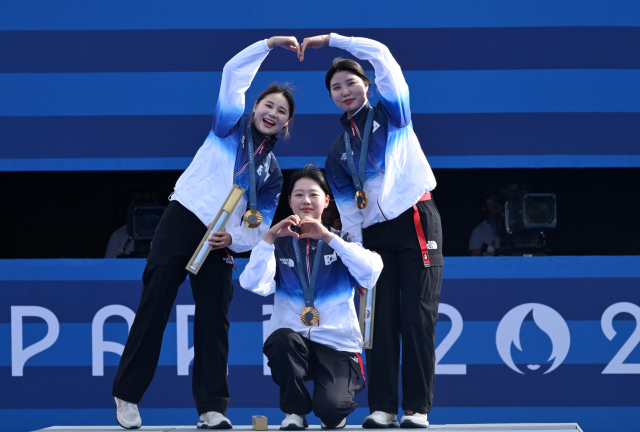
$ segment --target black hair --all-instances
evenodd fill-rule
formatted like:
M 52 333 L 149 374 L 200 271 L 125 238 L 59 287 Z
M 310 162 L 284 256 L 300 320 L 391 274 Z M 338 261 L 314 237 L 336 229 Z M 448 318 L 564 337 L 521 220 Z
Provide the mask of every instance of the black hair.
M 504 186 L 499 184 L 491 184 L 485 188 L 482 199 L 480 201 L 480 207 L 482 211 L 487 211 L 486 200 L 492 195 L 494 195 L 497 203 L 501 205 L 505 205 L 506 200 L 503 192 Z
M 271 94 L 282 94 L 288 102 L 290 109 L 289 108 L 288 122 L 283 129 L 285 133 L 285 138 L 289 137 L 296 105 L 293 97 L 291 92 L 296 91 L 292 86 L 287 83 L 280 84 L 276 82 L 270 84 L 270 86 L 262 92 L 255 102 L 256 105 L 260 103 L 265 97 Z M 250 122 L 253 122 L 255 113 L 252 113 L 251 117 Z
M 307 164 L 303 169 L 299 169 L 294 172 L 291 176 L 289 180 L 289 185 L 288 196 L 291 197 L 294 187 L 297 181 L 303 178 L 308 178 L 314 181 L 319 185 L 322 190 L 326 195 L 330 195 L 331 191 L 324 174 L 319 168 L 312 164 Z
M 350 72 L 361 78 L 364 83 L 371 87 L 372 83 L 368 76 L 365 74 L 364 70 L 361 65 L 357 62 L 353 60 L 349 59 L 344 59 L 340 57 L 334 59 L 331 66 L 327 72 L 325 79 L 326 88 L 331 92 L 331 88 L 330 87 L 332 78 L 337 72 L 346 71 Z

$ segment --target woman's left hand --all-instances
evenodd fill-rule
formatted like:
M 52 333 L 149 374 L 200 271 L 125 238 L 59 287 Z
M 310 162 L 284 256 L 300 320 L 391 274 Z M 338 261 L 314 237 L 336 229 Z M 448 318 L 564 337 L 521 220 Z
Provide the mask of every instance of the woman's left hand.
M 366 293 L 367 289 L 361 286 L 356 286 L 355 289 L 359 296 L 363 298 Z
M 305 229 L 309 229 L 309 231 L 303 234 L 301 234 L 299 238 L 311 238 L 317 240 L 322 240 L 326 243 L 329 243 L 334 236 L 335 235 L 330 232 L 323 226 L 321 222 L 315 219 L 305 216 L 298 225 L 301 227 L 305 227 Z
M 212 250 L 224 248 L 230 246 L 232 243 L 232 239 L 230 234 L 226 232 L 216 232 L 211 234 L 211 235 L 207 240 L 210 245 Z

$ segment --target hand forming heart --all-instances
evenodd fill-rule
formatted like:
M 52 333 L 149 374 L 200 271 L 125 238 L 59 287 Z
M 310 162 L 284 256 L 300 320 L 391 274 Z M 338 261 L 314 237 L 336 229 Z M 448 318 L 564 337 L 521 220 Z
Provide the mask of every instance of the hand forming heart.
M 304 61 L 304 54 L 307 47 L 317 49 L 321 48 L 324 46 L 329 44 L 330 35 L 319 35 L 321 36 L 316 36 L 309 38 L 305 38 L 300 48 L 300 51 L 298 55 L 300 61 Z
M 276 46 L 279 46 L 296 52 L 300 61 L 304 61 L 304 53 L 307 47 L 317 49 L 329 44 L 330 35 L 321 35 L 309 38 L 305 38 L 301 46 L 295 37 L 291 36 L 276 36 L 272 37 L 267 40 L 267 44 L 271 50 Z

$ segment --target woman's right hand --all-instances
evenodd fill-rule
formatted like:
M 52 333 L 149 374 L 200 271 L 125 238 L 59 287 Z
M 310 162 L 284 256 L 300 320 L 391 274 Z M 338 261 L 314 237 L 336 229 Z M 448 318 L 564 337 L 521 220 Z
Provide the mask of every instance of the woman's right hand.
M 291 215 L 285 219 L 275 225 L 271 228 L 264 234 L 263 239 L 266 243 L 273 245 L 276 238 L 288 236 L 299 238 L 299 234 L 291 230 L 291 226 L 298 226 L 300 222 L 300 218 L 296 215 Z
M 326 35 L 322 35 L 304 39 L 299 51 L 298 56 L 301 62 L 304 60 L 304 53 L 307 48 L 313 48 L 318 49 L 324 46 L 329 44 L 330 39 L 330 35 L 328 34 Z
M 270 49 L 273 49 L 276 45 L 296 52 L 300 57 L 300 46 L 296 38 L 292 36 L 289 37 L 285 36 L 275 36 L 267 39 L 267 44 Z

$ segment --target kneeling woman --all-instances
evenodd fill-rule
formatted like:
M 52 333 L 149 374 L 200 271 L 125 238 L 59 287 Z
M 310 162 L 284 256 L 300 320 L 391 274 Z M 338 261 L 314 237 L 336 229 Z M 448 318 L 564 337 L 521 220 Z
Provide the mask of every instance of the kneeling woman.
M 280 408 L 287 414 L 280 429 L 303 429 L 308 426 L 304 416 L 313 410 L 314 414 L 321 419 L 323 428 L 340 428 L 346 426 L 346 418 L 357 406 L 352 397 L 363 389 L 361 350 L 363 343 L 353 301 L 355 287 L 371 288 L 375 284 L 383 266 L 379 256 L 354 242 L 352 236 L 322 225 L 321 216 L 329 201 L 329 188 L 323 173 L 311 164 L 295 172 L 290 179 L 289 202 L 294 214 L 275 225 L 263 235 L 263 240 L 252 251 L 250 260 L 240 278 L 240 283 L 243 288 L 264 296 L 275 292 L 274 309 L 270 322 L 271 334 L 264 344 L 263 352 L 267 356 L 273 379 L 280 387 Z M 303 382 L 314 380 L 313 399 L 309 394 Z

